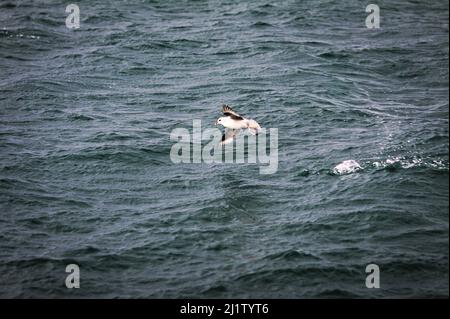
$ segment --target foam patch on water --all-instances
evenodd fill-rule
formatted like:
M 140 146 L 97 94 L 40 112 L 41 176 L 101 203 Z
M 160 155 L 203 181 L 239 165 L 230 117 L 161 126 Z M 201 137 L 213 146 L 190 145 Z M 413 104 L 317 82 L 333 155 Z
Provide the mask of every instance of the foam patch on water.
M 1 31 L 0 29 L 0 36 L 4 36 L 10 38 L 19 38 L 36 39 L 40 39 L 40 36 L 34 35 L 28 35 L 20 33 L 15 33 L 11 32 L 5 28 L 4 27 Z
M 383 161 L 376 161 L 372 163 L 372 166 L 376 168 L 387 169 L 391 169 L 400 168 L 404 169 L 415 168 L 430 168 L 438 170 L 448 170 L 448 164 L 445 160 L 437 159 L 424 159 L 417 157 L 412 158 L 396 157 L 391 157 Z
M 353 160 L 346 160 L 336 166 L 332 169 L 333 174 L 339 175 L 350 174 L 358 171 L 363 169 L 361 166 L 357 161 Z
M 356 160 L 346 160 L 335 166 L 331 171 L 332 174 L 337 175 L 345 175 L 350 174 L 364 170 L 370 170 L 370 168 L 381 169 L 379 170 L 395 171 L 401 169 L 413 169 L 415 168 L 430 169 L 442 171 L 449 171 L 449 164 L 447 159 L 436 159 L 416 157 L 409 158 L 398 156 L 393 156 L 383 160 L 373 161 L 368 161 L 364 162 L 362 167 Z

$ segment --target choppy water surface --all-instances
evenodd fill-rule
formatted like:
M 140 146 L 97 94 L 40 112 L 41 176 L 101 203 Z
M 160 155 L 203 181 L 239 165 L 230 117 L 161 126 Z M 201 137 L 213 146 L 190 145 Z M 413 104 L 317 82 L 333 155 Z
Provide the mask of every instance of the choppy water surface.
M 203 298 L 230 297 L 310 298 L 315 297 L 448 297 L 448 153 L 448 1 L 377 1 L 381 9 L 381 29 L 366 29 L 366 1 L 292 1 L 77 1 L 81 12 L 81 29 L 71 31 L 65 27 L 65 1 L 1 1 L 0 13 L 0 297 L 198 297 Z M 170 131 L 180 127 L 192 129 L 192 120 L 201 118 L 204 128 L 212 126 L 224 102 L 265 126 L 279 129 L 279 165 L 277 173 L 263 176 L 255 164 L 172 164 Z M 81 269 L 81 288 L 69 290 L 64 286 L 66 264 L 77 263 Z M 381 289 L 365 288 L 365 266 L 375 262 L 381 269 Z

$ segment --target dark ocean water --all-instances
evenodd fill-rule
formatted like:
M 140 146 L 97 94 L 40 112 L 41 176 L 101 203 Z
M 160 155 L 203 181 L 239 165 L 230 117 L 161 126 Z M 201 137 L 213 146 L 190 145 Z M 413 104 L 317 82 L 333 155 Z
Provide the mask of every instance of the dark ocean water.
M 366 1 L 114 1 L 78 1 L 82 25 L 77 31 L 66 28 L 65 1 L 0 1 L 0 297 L 97 297 L 206 298 L 229 297 L 309 298 L 448 297 L 449 104 L 448 99 L 448 1 L 376 1 L 381 10 L 381 29 L 366 29 Z M 173 164 L 168 155 L 173 144 L 169 134 L 176 128 L 192 129 L 192 120 L 200 119 L 206 129 L 215 121 L 224 102 L 268 128 L 279 128 L 279 165 L 276 174 L 261 175 L 256 164 Z M 73 262 L 81 267 L 81 289 L 67 289 L 65 267 Z M 365 266 L 375 262 L 381 270 L 381 289 L 367 289 Z M 333 172 L 333 168 L 347 160 L 357 161 L 362 169 L 345 173 Z

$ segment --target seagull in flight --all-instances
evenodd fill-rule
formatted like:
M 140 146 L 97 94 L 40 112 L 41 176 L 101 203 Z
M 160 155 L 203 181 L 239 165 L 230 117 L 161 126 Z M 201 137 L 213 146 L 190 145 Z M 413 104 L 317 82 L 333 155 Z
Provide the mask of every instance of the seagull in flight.
M 218 118 L 215 124 L 217 125 L 219 124 L 223 126 L 227 129 L 223 135 L 220 145 L 226 144 L 232 141 L 234 137 L 238 134 L 241 129 L 247 129 L 253 135 L 257 135 L 261 127 L 255 120 L 247 119 L 235 112 L 232 108 L 227 105 L 222 105 L 222 111 L 224 116 Z

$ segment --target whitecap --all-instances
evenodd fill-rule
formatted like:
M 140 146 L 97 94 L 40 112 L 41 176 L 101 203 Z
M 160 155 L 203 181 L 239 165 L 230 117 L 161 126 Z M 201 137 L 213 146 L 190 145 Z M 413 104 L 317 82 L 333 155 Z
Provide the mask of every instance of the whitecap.
M 359 163 L 357 161 L 353 160 L 346 160 L 341 163 L 337 165 L 333 168 L 332 172 L 337 175 L 349 174 L 363 169 Z

